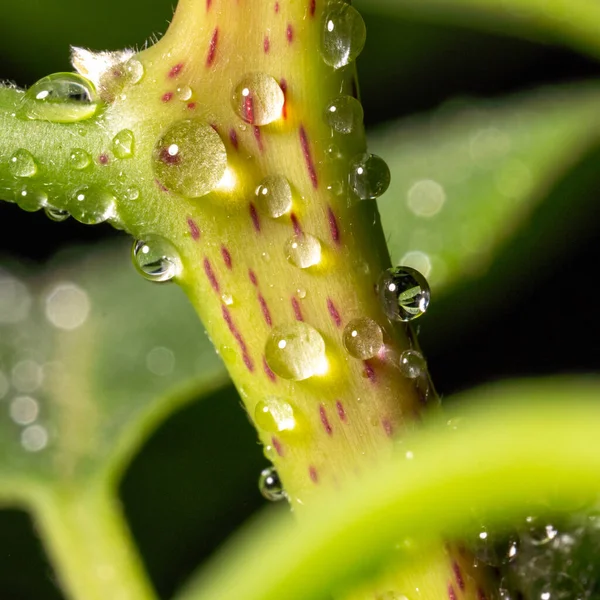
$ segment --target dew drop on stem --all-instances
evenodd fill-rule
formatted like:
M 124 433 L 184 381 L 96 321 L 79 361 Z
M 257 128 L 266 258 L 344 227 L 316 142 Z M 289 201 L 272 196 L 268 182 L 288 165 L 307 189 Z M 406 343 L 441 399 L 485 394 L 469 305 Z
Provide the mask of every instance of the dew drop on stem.
M 180 258 L 177 252 L 170 242 L 160 236 L 150 235 L 141 240 L 134 242 L 132 253 L 133 262 L 136 268 L 141 275 L 148 280 L 154 282 L 164 282 L 169 281 L 178 275 L 181 270 L 181 263 Z
M 262 72 L 248 73 L 237 83 L 232 92 L 231 99 L 233 110 L 241 119 L 250 124 L 260 126 L 269 124 L 281 117 L 285 100 L 284 94 L 278 82 L 271 76 Z
M 330 9 L 326 12 L 322 23 L 320 52 L 324 62 L 335 69 L 341 68 L 355 60 L 364 48 L 366 37 L 366 27 L 362 17 L 356 9 L 345 2 L 338 1 L 332 3 Z
M 346 135 L 360 130 L 363 122 L 364 114 L 362 104 L 352 96 L 344 95 L 336 98 L 329 103 L 325 112 L 325 117 L 328 124 L 335 132 Z
M 263 470 L 262 469 L 259 479 L 259 489 L 261 493 L 267 500 L 274 501 L 284 500 L 287 497 L 276 469 L 273 467 L 269 467 Z
M 302 234 L 290 238 L 285 244 L 285 255 L 288 261 L 293 265 L 299 268 L 304 269 L 317 265 L 321 260 L 322 251 L 320 241 L 314 236 L 310 234 Z
M 383 159 L 376 155 L 364 153 L 357 156 L 351 161 L 348 179 L 350 186 L 358 198 L 362 200 L 366 200 L 378 198 L 386 191 L 389 186 L 391 178 L 389 168 Z
M 409 267 L 401 266 L 385 270 L 379 279 L 378 290 L 383 309 L 390 320 L 406 322 L 413 320 L 424 314 L 428 307 L 430 300 L 430 290 L 426 279 L 417 271 Z
M 288 181 L 285 177 L 278 175 L 271 175 L 262 180 L 256 190 L 257 202 L 259 209 L 265 214 L 273 218 L 278 218 L 290 212 L 292 205 L 292 193 L 290 185 Z
M 346 350 L 352 357 L 364 360 L 372 358 L 377 355 L 383 346 L 383 333 L 381 327 L 373 320 L 366 317 L 351 320 L 346 326 L 343 333 L 343 343 Z
M 19 178 L 29 178 L 35 176 L 38 169 L 36 161 L 33 155 L 27 150 L 22 148 L 15 151 L 9 160 L 9 170 L 12 175 Z

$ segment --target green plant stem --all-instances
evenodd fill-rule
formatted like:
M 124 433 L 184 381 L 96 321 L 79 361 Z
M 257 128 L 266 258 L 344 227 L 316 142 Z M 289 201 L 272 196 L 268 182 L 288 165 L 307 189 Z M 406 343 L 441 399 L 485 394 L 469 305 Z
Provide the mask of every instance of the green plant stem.
M 74 600 L 153 600 L 156 596 L 145 576 L 143 566 L 132 541 L 118 501 L 102 484 L 84 484 L 74 487 L 70 487 L 39 495 L 34 502 L 34 514 L 41 534 L 66 596 Z

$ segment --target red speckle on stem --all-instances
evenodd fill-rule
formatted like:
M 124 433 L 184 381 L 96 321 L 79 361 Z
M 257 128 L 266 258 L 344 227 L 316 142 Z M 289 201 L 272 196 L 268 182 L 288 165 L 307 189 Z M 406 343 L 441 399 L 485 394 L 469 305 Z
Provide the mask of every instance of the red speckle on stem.
M 232 261 L 231 255 L 229 251 L 225 246 L 221 246 L 221 252 L 223 260 L 226 266 L 230 271 L 233 268 Z
M 393 435 L 393 427 L 391 421 L 387 418 L 383 418 L 381 422 L 386 436 L 391 438 Z
M 282 78 L 280 81 L 280 87 L 284 95 L 284 103 L 282 109 L 282 116 L 285 121 L 287 118 L 287 83 L 286 79 Z
M 188 217 L 187 220 L 188 227 L 193 240 L 197 241 L 200 239 L 201 233 L 199 228 L 195 221 L 190 217 Z
M 254 136 L 257 142 L 259 150 L 262 153 L 264 149 L 261 132 L 260 128 L 258 126 L 254 126 L 253 130 Z
M 242 352 L 243 360 L 250 373 L 254 371 L 254 365 L 252 360 L 248 353 L 247 346 L 241 334 L 233 322 L 233 320 L 230 312 L 226 306 L 222 304 L 222 315 L 230 331 L 236 340 Z
M 173 79 L 175 78 L 180 74 L 184 67 L 184 63 L 178 63 L 172 67 L 168 73 L 168 78 Z
M 206 0 L 206 12 L 209 12 L 210 8 L 211 8 L 212 0 Z
M 313 17 L 314 17 L 316 10 L 316 0 L 310 0 L 309 8 L 310 16 Z
M 274 447 L 277 453 L 280 457 L 284 457 L 284 448 L 278 438 L 274 437 L 271 438 L 271 439 L 273 447 Z
M 261 229 L 259 216 L 256 207 L 253 203 L 250 203 L 249 208 L 249 210 L 253 225 L 256 232 L 260 232 Z
M 197 105 L 196 102 L 189 102 L 187 105 L 188 110 L 193 110 L 195 109 Z
M 327 298 L 327 307 L 330 315 L 335 324 L 339 328 L 342 324 L 342 320 L 338 310 L 331 298 Z
M 447 593 L 448 591 L 448 599 L 451 600 L 456 600 L 456 595 L 453 586 L 450 584 L 449 583 Z
M 345 422 L 343 423 L 347 422 L 347 417 L 344 406 L 340 400 L 336 401 L 336 407 L 337 411 L 340 421 Z
M 288 24 L 286 30 L 286 39 L 290 45 L 293 41 L 294 37 L 294 32 L 293 28 L 291 24 Z
M 162 95 L 161 100 L 163 103 L 167 103 L 171 101 L 173 97 L 173 92 L 167 92 Z
M 266 360 L 266 357 L 263 356 L 263 367 L 264 371 L 267 376 L 272 382 L 276 382 L 276 376 L 269 366 Z
M 364 362 L 363 360 L 364 370 L 364 376 L 368 379 L 373 383 L 377 382 L 376 381 L 376 375 L 375 370 L 373 366 L 369 360 L 365 360 Z
M 303 232 L 302 228 L 297 217 L 295 213 L 291 212 L 290 217 L 293 226 L 294 232 L 297 237 L 301 237 L 304 235 Z
M 263 42 L 263 49 L 265 54 L 269 53 L 270 47 L 270 42 L 269 37 L 265 35 Z
M 339 244 L 340 240 L 340 234 L 338 225 L 337 220 L 332 208 L 328 206 L 328 219 L 331 237 L 336 244 Z
M 321 422 L 326 433 L 330 436 L 333 434 L 333 429 L 328 419 L 325 407 L 322 403 L 319 407 L 319 413 Z
M 295 317 L 297 321 L 303 321 L 303 317 L 301 309 L 300 304 L 296 297 L 292 297 L 291 300 L 292 305 Z
M 154 182 L 161 192 L 165 192 L 165 193 L 169 192 L 168 188 L 161 183 L 158 179 L 154 179 Z
M 249 278 L 251 282 L 254 286 L 258 286 L 258 282 L 256 274 L 251 270 L 248 271 Z
M 318 471 L 313 465 L 309 466 L 309 476 L 312 482 L 316 484 L 318 483 L 319 479 Z
M 310 148 L 306 131 L 303 125 L 301 125 L 299 131 L 300 141 L 302 150 L 305 160 L 307 168 L 314 189 L 318 188 L 318 180 L 316 171 L 314 163 L 311 155 Z
M 219 30 L 217 26 L 213 32 L 209 45 L 206 61 L 206 66 L 211 67 L 214 62 L 216 54 L 217 44 L 218 44 Z
M 203 263 L 205 273 L 211 285 L 215 292 L 220 293 L 220 286 L 212 267 L 211 263 L 207 257 L 205 257 Z
M 266 299 L 259 293 L 258 299 L 261 306 L 261 310 L 266 323 L 270 327 L 272 327 L 272 319 L 268 305 Z
M 229 138 L 231 142 L 231 143 L 235 150 L 238 150 L 239 146 L 238 138 L 235 129 L 231 128 L 229 132 Z
M 477 592 L 478 600 L 487 600 L 487 597 L 484 591 L 480 588 L 478 588 Z
M 168 148 L 162 148 L 159 153 L 159 159 L 164 163 L 170 165 L 174 165 L 179 164 L 181 158 L 179 153 L 171 154 Z
M 250 92 L 248 90 L 248 94 L 243 98 L 243 118 L 247 123 L 253 124 L 255 119 L 254 112 L 254 103 L 253 98 Z
M 454 561 L 452 567 L 455 575 L 456 581 L 456 582 L 460 590 L 464 591 L 465 587 L 465 584 L 464 579 L 462 575 L 461 569 L 459 565 L 456 561 Z
M 274 6 L 274 10 L 276 14 L 278 14 L 280 9 L 280 7 L 279 2 L 276 2 Z
M 98 156 L 98 162 L 99 164 L 104 166 L 108 164 L 109 162 L 109 158 L 107 154 L 103 153 Z

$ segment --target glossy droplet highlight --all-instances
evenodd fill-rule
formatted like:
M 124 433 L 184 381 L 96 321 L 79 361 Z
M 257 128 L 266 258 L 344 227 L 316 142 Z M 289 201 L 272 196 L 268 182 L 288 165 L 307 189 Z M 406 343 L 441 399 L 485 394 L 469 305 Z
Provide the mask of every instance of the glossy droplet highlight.
M 296 322 L 288 325 L 277 327 L 270 334 L 265 347 L 265 358 L 270 369 L 279 376 L 285 379 L 300 381 L 316 375 L 324 374 L 328 370 L 328 365 L 325 350 L 325 343 L 319 332 L 311 326 L 303 322 Z
M 188 101 L 192 98 L 193 94 L 193 91 L 190 86 L 185 85 L 177 88 L 176 93 L 177 91 L 177 96 L 180 101 Z
M 227 166 L 227 156 L 224 144 L 220 136 L 211 126 L 197 119 L 180 121 L 166 130 L 156 143 L 153 155 L 153 166 L 156 177 L 167 189 L 190 198 L 198 198 L 215 189 L 223 177 Z
M 52 220 L 56 222 L 60 222 L 64 221 L 69 218 L 70 215 L 68 211 L 49 206 L 47 206 L 44 210 L 47 217 Z
M 309 234 L 303 234 L 298 236 L 294 236 L 287 241 L 284 249 L 287 260 L 296 267 L 303 269 L 311 267 L 318 264 L 321 260 L 322 249 L 320 241 L 316 237 Z
M 399 361 L 400 370 L 403 376 L 411 379 L 415 379 L 426 373 L 427 367 L 426 362 L 422 354 L 418 351 L 409 349 L 402 352 Z
M 362 126 L 364 115 L 363 108 L 360 102 L 352 96 L 344 95 L 336 98 L 327 106 L 325 114 L 326 120 L 330 127 L 335 131 L 342 134 L 349 134 L 359 130 Z
M 236 85 L 232 93 L 232 105 L 235 112 L 238 116 L 248 123 L 260 126 L 269 124 L 281 117 L 285 99 L 283 91 L 277 81 L 270 75 L 260 72 L 248 74 Z
M 389 186 L 391 178 L 389 168 L 383 159 L 373 154 L 369 154 L 365 153 L 357 156 L 351 161 L 349 176 L 349 184 L 360 200 L 374 199 L 382 195 L 386 191 Z
M 101 187 L 91 185 L 89 186 L 82 186 L 73 192 L 69 200 L 68 209 L 71 215 L 78 221 L 85 224 L 97 224 L 115 216 L 115 197 L 111 192 Z
M 17 192 L 16 201 L 20 208 L 28 212 L 34 212 L 42 208 L 47 204 L 48 198 L 47 194 L 43 190 L 30 187 L 23 187 Z
M 147 237 L 143 240 L 139 240 L 134 243 L 132 253 L 133 263 L 142 276 L 153 282 L 165 282 L 170 280 L 177 276 L 181 270 L 181 264 L 179 256 L 174 247 L 165 239 L 161 237 L 152 235 Z
M 417 271 L 409 267 L 400 266 L 386 270 L 380 278 L 378 285 L 379 296 L 384 310 L 389 319 L 397 321 L 410 321 L 424 314 L 428 307 L 430 300 L 430 290 L 426 279 Z
M 256 190 L 257 203 L 261 212 L 273 218 L 278 218 L 291 211 L 292 205 L 292 193 L 290 185 L 286 177 L 275 175 L 264 178 Z
M 356 59 L 363 49 L 366 41 L 366 27 L 362 17 L 355 8 L 344 2 L 335 2 L 325 14 L 322 27 L 320 52 L 324 62 L 336 69 L 343 67 Z
M 290 403 L 280 398 L 274 397 L 269 397 L 258 402 L 255 408 L 254 417 L 257 426 L 270 433 L 290 432 L 296 427 L 296 420 L 293 407 Z
M 134 58 L 132 58 L 126 62 L 125 67 L 125 71 L 128 79 L 130 83 L 135 84 L 139 82 L 143 77 L 145 71 L 144 67 L 140 61 Z
M 373 320 L 366 317 L 351 320 L 346 326 L 343 333 L 343 340 L 344 346 L 348 353 L 355 358 L 365 360 L 376 356 L 383 346 L 383 333 L 381 327 Z
M 66 123 L 79 121 L 91 118 L 96 112 L 98 108 L 98 97 L 94 86 L 91 81 L 75 73 L 57 73 L 43 78 L 33 85 L 25 95 L 18 115 L 34 120 L 43 120 Z
M 259 489 L 261 493 L 267 500 L 274 501 L 279 501 L 285 499 L 286 495 L 282 484 L 278 474 L 274 467 L 270 467 L 262 470 L 259 479 Z
M 86 168 L 90 165 L 91 161 L 91 157 L 88 152 L 84 150 L 79 148 L 74 148 L 71 152 L 69 156 L 69 162 L 74 168 L 78 170 L 82 170 Z
M 25 178 L 33 177 L 37 172 L 37 165 L 35 159 L 31 153 L 25 149 L 19 149 L 9 158 L 9 171 L 14 177 Z
M 113 152 L 116 157 L 120 159 L 132 158 L 134 151 L 134 144 L 135 140 L 133 132 L 128 129 L 124 129 L 115 135 L 112 141 Z

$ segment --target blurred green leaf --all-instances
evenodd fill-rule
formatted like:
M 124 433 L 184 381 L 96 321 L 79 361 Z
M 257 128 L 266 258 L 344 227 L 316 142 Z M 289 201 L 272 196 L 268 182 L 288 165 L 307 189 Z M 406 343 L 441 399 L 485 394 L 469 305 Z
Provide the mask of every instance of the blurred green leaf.
M 536 206 L 543 200 L 560 177 L 600 140 L 600 88 L 596 83 L 562 88 L 546 89 L 497 101 L 455 101 L 443 106 L 434 114 L 404 120 L 374 134 L 371 140 L 371 149 L 387 159 L 392 173 L 392 184 L 379 205 L 393 263 L 412 265 L 427 275 L 434 290 L 444 290 L 486 271 L 511 235 L 526 223 Z
M 569 509 L 587 499 L 597 498 L 600 486 L 597 474 L 600 467 L 600 445 L 598 438 L 600 383 L 597 379 L 558 379 L 521 381 L 478 389 L 460 397 L 463 406 L 459 428 L 449 427 L 443 422 L 430 424 L 398 444 L 396 456 L 390 461 L 373 467 L 369 473 L 345 487 L 343 497 L 334 491 L 304 513 L 301 526 L 288 526 L 279 518 L 264 520 L 248 528 L 179 596 L 179 600 L 281 600 L 323 600 L 342 586 L 352 586 L 377 573 L 392 560 L 416 568 L 428 543 L 440 539 L 460 539 L 476 531 L 482 518 L 491 527 L 524 518 L 533 509 L 536 513 Z M 419 542 L 399 552 L 399 540 L 414 540 Z M 541 421 L 545 432 L 538 435 Z
M 37 277 L 27 277 L 20 269 L 0 270 L 0 499 L 21 498 L 37 486 L 58 486 L 88 479 L 102 473 L 114 478 L 121 472 L 130 457 L 154 426 L 185 401 L 220 387 L 225 381 L 224 371 L 198 320 L 181 291 L 173 285 L 153 286 L 134 273 L 125 245 L 110 248 L 102 247 L 87 256 L 84 250 L 75 250 L 55 260 Z

